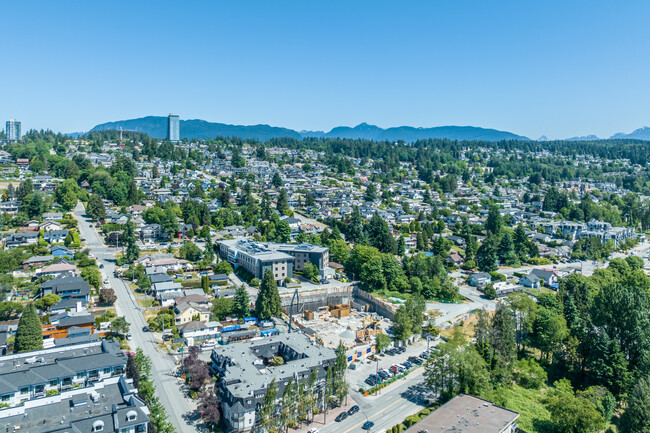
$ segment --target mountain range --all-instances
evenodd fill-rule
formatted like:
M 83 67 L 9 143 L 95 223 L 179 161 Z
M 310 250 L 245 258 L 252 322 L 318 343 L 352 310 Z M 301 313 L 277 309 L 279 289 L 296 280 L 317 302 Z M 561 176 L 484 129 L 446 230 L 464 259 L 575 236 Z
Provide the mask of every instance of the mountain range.
M 443 126 L 426 128 L 405 126 L 383 128 L 365 123 L 352 127 L 338 126 L 328 132 L 320 131 L 296 131 L 292 129 L 271 126 L 263 124 L 255 125 L 233 125 L 196 119 L 180 121 L 180 138 L 213 139 L 219 136 L 229 137 L 233 136 L 245 139 L 255 139 L 263 141 L 275 138 L 287 137 L 299 140 L 306 137 L 328 138 L 363 139 L 382 141 L 399 141 L 412 142 L 423 139 L 478 140 L 489 141 L 512 140 L 530 140 L 529 138 L 506 131 L 470 126 Z M 142 132 L 159 139 L 165 138 L 167 133 L 167 117 L 159 116 L 147 116 L 147 117 L 109 122 L 96 125 L 90 131 L 119 130 Z M 615 134 L 609 139 L 625 139 L 650 140 L 650 127 L 642 127 L 628 134 L 620 133 Z M 590 141 L 603 139 L 593 135 L 563 139 L 567 141 Z M 548 140 L 546 136 L 541 136 L 538 141 Z M 79 132 L 68 135 L 77 136 Z
M 420 128 L 403 126 L 384 129 L 377 126 L 362 123 L 354 127 L 337 126 L 328 132 L 316 131 L 296 131 L 291 129 L 266 125 L 252 125 L 248 126 L 217 123 L 194 119 L 194 120 L 180 120 L 180 138 L 212 139 L 219 136 L 235 136 L 244 139 L 250 138 L 261 140 L 284 137 L 299 139 L 306 137 L 331 138 L 363 139 L 413 142 L 420 139 L 437 138 L 443 138 L 455 140 L 483 140 L 488 141 L 511 140 L 529 140 L 528 138 L 509 132 L 470 126 L 446 126 L 427 128 Z M 157 116 L 148 116 L 143 118 L 124 120 L 104 123 L 94 126 L 90 131 L 115 130 L 124 130 L 142 132 L 156 138 L 165 138 L 167 133 L 167 117 Z

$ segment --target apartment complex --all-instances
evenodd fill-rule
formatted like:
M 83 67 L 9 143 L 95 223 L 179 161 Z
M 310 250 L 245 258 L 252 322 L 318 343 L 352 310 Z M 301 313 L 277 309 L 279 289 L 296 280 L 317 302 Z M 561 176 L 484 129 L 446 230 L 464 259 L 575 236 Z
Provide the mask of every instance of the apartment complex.
M 308 380 L 312 370 L 316 370 L 318 374 L 316 387 L 320 389 L 325 378 L 328 365 L 333 365 L 336 357 L 335 352 L 327 347 L 314 345 L 305 334 L 294 333 L 280 335 L 259 340 L 235 343 L 214 348 L 211 355 L 211 367 L 218 377 L 216 385 L 221 398 L 224 419 L 232 432 L 251 432 L 259 422 L 259 409 L 271 381 L 275 379 L 278 390 L 278 396 L 282 396 L 284 389 L 292 378 L 301 382 Z M 282 357 L 285 363 L 280 366 L 271 366 L 271 360 L 278 356 Z
M 95 383 L 100 382 L 115 376 L 121 376 L 126 369 L 127 357 L 120 349 L 118 342 L 111 340 L 104 340 L 82 344 L 52 348 L 0 357 L 0 403 L 13 407 L 20 405 L 24 402 L 45 397 L 49 393 L 92 387 Z
M 6 122 L 5 136 L 8 141 L 16 141 L 20 140 L 22 136 L 21 133 L 21 122 L 14 119 L 11 119 Z
M 307 262 L 314 264 L 322 274 L 329 262 L 329 249 L 325 247 L 303 244 L 294 245 L 263 242 L 257 242 L 247 239 L 232 239 L 219 241 L 219 251 L 222 258 L 229 261 L 235 267 L 243 267 L 255 277 L 261 279 L 266 270 L 272 270 L 275 281 L 281 281 L 287 277 L 292 278 L 294 270 L 301 271 Z
M 178 114 L 169 114 L 168 118 L 167 139 L 173 142 L 179 141 L 180 137 L 180 122 Z
M 36 400 L 30 400 L 19 406 L 0 410 L 0 422 L 6 426 L 5 431 L 13 433 L 23 432 L 38 433 L 96 432 L 109 433 L 147 433 L 150 413 L 144 402 L 138 397 L 131 381 L 121 375 L 96 383 L 90 388 L 73 389 Z

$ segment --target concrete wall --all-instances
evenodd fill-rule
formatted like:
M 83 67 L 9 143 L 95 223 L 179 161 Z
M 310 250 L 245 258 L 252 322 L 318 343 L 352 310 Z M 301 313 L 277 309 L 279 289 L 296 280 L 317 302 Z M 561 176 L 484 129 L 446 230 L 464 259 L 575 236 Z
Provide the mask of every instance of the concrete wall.
M 338 288 L 324 288 L 317 292 L 301 293 L 299 300 L 299 308 L 294 308 L 294 314 L 300 314 L 305 310 L 317 311 L 319 307 L 327 306 L 331 304 L 349 304 L 352 302 L 353 307 L 359 311 L 364 311 L 375 312 L 392 320 L 396 308 L 391 304 L 360 289 L 354 285 Z M 282 306 L 286 311 L 289 311 L 293 294 L 289 295 L 281 296 Z

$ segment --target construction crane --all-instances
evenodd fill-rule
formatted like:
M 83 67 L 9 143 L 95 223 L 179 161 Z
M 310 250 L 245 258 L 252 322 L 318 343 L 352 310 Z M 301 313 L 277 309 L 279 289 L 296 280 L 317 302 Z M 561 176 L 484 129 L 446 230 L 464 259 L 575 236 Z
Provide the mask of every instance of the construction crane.
M 296 307 L 298 310 L 299 298 L 299 293 L 298 288 L 296 288 L 292 297 L 292 298 L 289 311 L 289 322 L 288 333 L 291 333 L 292 329 L 292 318 L 294 305 L 294 301 L 296 301 Z

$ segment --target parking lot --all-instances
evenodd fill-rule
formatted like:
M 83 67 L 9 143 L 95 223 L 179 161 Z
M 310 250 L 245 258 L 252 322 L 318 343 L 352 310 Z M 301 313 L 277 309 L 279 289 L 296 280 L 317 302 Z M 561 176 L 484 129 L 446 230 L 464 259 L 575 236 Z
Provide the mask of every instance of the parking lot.
M 352 389 L 358 390 L 359 388 L 368 389 L 372 386 L 365 382 L 372 374 L 377 375 L 380 370 L 390 371 L 393 365 L 398 364 L 406 367 L 405 363 L 413 364 L 407 369 L 411 371 L 422 365 L 421 359 L 417 364 L 413 359 L 409 362 L 409 358 L 418 357 L 426 351 L 428 346 L 432 348 L 439 343 L 440 340 L 431 340 L 427 346 L 427 340 L 420 340 L 411 345 L 403 346 L 401 353 L 392 353 L 387 349 L 381 354 L 377 355 L 372 359 L 367 359 L 357 365 L 357 368 L 353 370 L 348 370 L 348 380 Z M 391 377 L 395 375 L 394 371 L 393 373 L 388 375 Z M 388 377 L 382 380 L 386 381 Z

